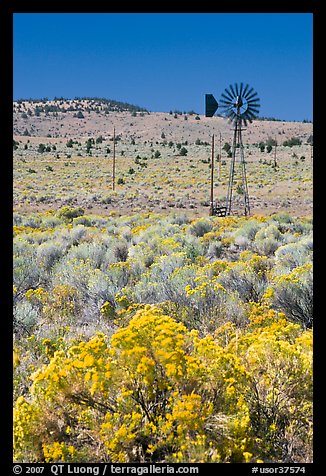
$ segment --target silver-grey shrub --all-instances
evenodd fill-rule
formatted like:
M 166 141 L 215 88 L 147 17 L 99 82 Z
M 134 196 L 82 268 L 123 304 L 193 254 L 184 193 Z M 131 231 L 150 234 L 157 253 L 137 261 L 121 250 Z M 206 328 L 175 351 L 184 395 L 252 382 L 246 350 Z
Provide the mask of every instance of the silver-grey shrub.
M 165 219 L 165 222 L 173 224 L 176 224 L 180 226 L 187 224 L 189 224 L 190 220 L 190 218 L 185 214 L 187 213 L 175 213 Z
M 290 271 L 295 268 L 313 260 L 313 247 L 312 236 L 306 237 L 295 243 L 290 243 L 279 247 L 275 252 L 275 267 L 274 272 L 279 274 Z
M 13 321 L 14 325 L 13 325 L 15 333 L 19 335 L 30 333 L 37 322 L 39 318 L 39 315 L 37 309 L 33 307 L 31 303 L 25 300 L 23 300 L 18 302 L 16 306 L 14 306 L 13 315 Z
M 37 245 L 29 243 L 20 238 L 14 240 L 13 247 L 13 283 L 17 289 L 17 294 L 18 296 L 25 292 L 29 289 L 38 287 L 42 282 L 42 274 L 37 262 Z
M 260 254 L 265 256 L 269 256 L 273 255 L 278 248 L 282 243 L 283 239 L 281 233 L 276 225 L 272 223 L 262 228 L 256 233 L 253 246 L 254 251 L 258 252 Z
M 189 233 L 190 233 L 198 237 L 202 237 L 203 236 L 207 233 L 212 230 L 213 226 L 213 224 L 208 219 L 202 218 L 189 225 L 188 229 Z
M 245 238 L 250 241 L 254 240 L 255 237 L 257 233 L 264 225 L 264 224 L 256 220 L 252 219 L 249 221 L 247 221 L 235 231 L 233 235 L 234 235 L 235 241 L 237 243 L 238 238 Z
M 14 226 L 18 226 L 22 224 L 23 221 L 23 217 L 19 214 L 15 212 L 13 214 L 13 224 Z
M 70 234 L 71 242 L 74 246 L 75 245 L 79 244 L 82 239 L 87 235 L 87 229 L 85 225 L 83 224 L 79 224 L 72 229 L 71 228 Z M 83 218 L 81 217 L 80 217 L 78 218 Z
M 65 253 L 65 249 L 59 241 L 48 241 L 39 245 L 36 252 L 37 263 L 45 273 L 50 273 L 55 263 L 59 261 Z
M 272 303 L 273 307 L 285 313 L 286 317 L 293 322 L 301 324 L 305 328 L 311 328 L 313 324 L 313 276 L 312 267 L 306 266 L 295 268 L 293 272 L 299 271 L 296 279 L 282 279 L 277 280 L 273 288 L 274 292 L 273 291 Z
M 67 254 L 67 260 L 74 260 L 85 261 L 83 262 L 89 261 L 91 268 L 101 268 L 105 262 L 105 266 L 108 262 L 106 258 L 107 251 L 107 247 L 101 242 L 94 241 L 89 243 L 87 242 L 81 243 L 75 246 L 71 247 Z
M 267 287 L 268 281 L 266 273 L 257 274 L 252 268 L 248 268 L 245 264 L 239 262 L 236 263 L 230 268 L 221 273 L 218 278 L 218 282 L 229 292 L 236 293 L 241 301 L 246 302 L 254 301 L 256 302 L 260 302 Z
M 42 225 L 43 227 L 52 229 L 62 225 L 63 221 L 59 218 L 56 216 L 47 216 L 42 219 Z
M 131 290 L 131 299 L 137 302 L 149 303 L 153 304 L 158 303 L 168 300 L 175 300 L 175 295 L 178 291 L 175 286 L 175 282 L 171 283 L 171 277 L 175 271 L 183 268 L 189 261 L 185 253 L 176 253 L 171 255 L 159 257 L 156 260 L 147 271 L 140 278 L 140 279 Z M 183 290 L 184 292 L 184 287 L 187 283 L 183 284 Z
M 223 252 L 223 245 L 221 241 L 219 240 L 215 240 L 211 242 L 210 242 L 207 250 L 206 255 L 209 259 L 220 258 Z

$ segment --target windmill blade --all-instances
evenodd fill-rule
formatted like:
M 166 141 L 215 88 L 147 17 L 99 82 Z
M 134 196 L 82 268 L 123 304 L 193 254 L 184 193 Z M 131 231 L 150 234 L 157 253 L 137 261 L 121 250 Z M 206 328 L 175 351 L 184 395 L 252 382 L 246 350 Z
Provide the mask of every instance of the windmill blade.
M 243 83 L 242 81 L 240 84 L 239 96 L 242 97 Z
M 253 90 L 250 94 L 249 91 L 246 96 L 246 98 L 248 101 L 253 99 L 254 98 L 258 98 L 259 100 L 258 95 L 258 93 L 257 92 Z
M 252 112 L 257 112 L 258 114 L 259 110 L 259 107 L 253 106 L 249 106 L 247 109 L 247 111 Z
M 227 108 L 222 109 L 222 111 L 221 111 L 223 116 L 229 116 L 233 111 L 234 110 L 230 107 L 225 107 Z
M 256 110 L 248 109 L 246 112 L 246 116 L 250 116 L 255 117 L 256 115 Z M 258 110 L 257 112 L 259 112 Z
M 257 117 L 255 114 L 249 111 L 247 111 L 246 116 L 246 117 L 250 122 Z
M 254 97 L 256 98 L 252 98 L 246 101 L 249 103 L 255 103 L 259 102 L 258 103 L 260 102 L 260 98 L 258 97 Z
M 245 127 L 247 127 L 247 120 L 245 116 L 244 115 L 243 120 Z
M 252 112 L 256 114 L 258 114 L 260 109 L 256 107 L 250 107 L 252 108 L 248 108 L 247 111 Z
M 223 108 L 224 114 L 230 111 L 234 110 L 234 106 L 231 104 L 232 105 L 223 106 Z
M 249 111 L 246 113 L 246 117 L 250 117 L 249 116 L 253 118 L 254 119 L 258 116 L 258 112 L 260 111 Z
M 249 83 L 248 85 L 247 83 L 242 93 L 242 96 L 245 97 L 246 97 L 246 93 L 249 87 Z
M 252 123 L 253 119 L 251 116 L 248 115 L 247 114 L 245 118 L 247 122 L 248 121 L 250 123 Z
M 248 98 L 248 96 L 250 96 L 254 90 L 254 89 L 252 86 L 246 93 L 244 97 L 245 97 L 246 101 Z
M 220 98 L 220 105 L 224 107 L 230 107 L 234 105 L 233 102 L 233 101 L 226 100 L 222 98 L 221 100 Z
M 229 120 L 229 122 L 232 122 L 236 115 L 237 114 L 233 111 L 229 111 L 225 113 L 225 118 Z
M 224 104 L 220 103 L 220 109 L 225 110 L 232 109 L 234 108 L 233 104 L 227 103 L 229 104 Z
M 236 123 L 237 119 L 236 120 L 236 115 L 234 112 L 233 115 L 228 118 L 228 123 Z
M 236 114 L 234 111 L 235 110 L 230 110 L 228 114 L 228 118 L 233 119 L 235 118 Z
M 247 102 L 248 106 L 260 107 L 260 102 L 259 98 L 252 100 Z
M 223 99 L 224 100 L 230 103 L 233 101 L 233 98 L 231 98 L 227 97 L 227 95 L 223 93 L 222 92 L 221 97 L 224 98 L 220 100 L 221 103 Z
M 231 101 L 224 99 L 220 99 L 220 104 L 222 107 L 222 105 L 226 106 L 230 106 L 232 105 L 233 107 L 233 101 Z
M 232 85 L 229 86 L 229 87 L 233 95 L 233 98 L 237 97 L 236 96 L 236 94 Z
M 234 100 L 230 101 L 232 100 L 221 98 L 220 100 L 220 104 L 223 104 L 229 106 L 234 106 Z
M 227 116 L 230 120 L 233 120 L 236 116 L 236 114 L 234 110 L 232 109 L 228 111 Z
M 224 92 L 224 93 L 228 98 L 228 99 L 232 101 L 234 99 L 234 95 L 233 97 L 232 94 L 228 89 L 227 87 Z
M 235 111 L 234 113 L 233 109 L 228 109 L 230 110 L 225 110 L 224 113 L 225 117 L 228 118 L 236 116 L 235 115 Z
M 235 85 L 236 96 L 239 96 L 239 90 L 238 85 L 236 82 Z
M 258 108 L 259 110 L 260 104 L 258 103 L 248 103 L 247 108 L 248 109 L 256 109 Z
M 225 113 L 228 111 L 229 111 L 233 110 L 233 106 L 229 104 L 227 105 L 220 104 L 220 108 L 224 114 Z
M 247 101 L 251 101 L 250 100 L 257 97 L 258 99 L 258 95 L 257 92 L 253 92 L 251 95 L 246 97 Z

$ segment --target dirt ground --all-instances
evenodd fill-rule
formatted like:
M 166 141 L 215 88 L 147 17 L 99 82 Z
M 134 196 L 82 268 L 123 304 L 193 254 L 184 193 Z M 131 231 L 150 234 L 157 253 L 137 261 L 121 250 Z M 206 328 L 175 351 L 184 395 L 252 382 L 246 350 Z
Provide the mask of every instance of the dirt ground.
M 232 126 L 221 117 L 206 118 L 202 115 L 190 114 L 111 112 L 105 113 L 100 108 L 87 111 L 88 103 L 81 101 L 78 105 L 83 111 L 84 118 L 78 119 L 73 111 L 34 115 L 37 103 L 14 104 L 13 122 L 16 145 L 13 156 L 14 172 L 14 210 L 26 213 L 57 209 L 64 205 L 82 206 L 87 214 L 107 215 L 113 212 L 119 215 L 142 211 L 165 213 L 178 210 L 193 216 L 209 215 L 211 141 L 213 133 L 215 140 L 214 197 L 218 205 L 224 205 L 227 191 L 230 163 L 230 159 L 224 149 L 226 143 L 232 144 L 233 136 Z M 313 203 L 312 199 L 313 185 L 312 181 L 313 151 L 308 139 L 313 133 L 313 123 L 256 120 L 242 132 L 251 210 L 251 214 L 268 214 L 284 211 L 296 216 L 311 215 Z M 234 214 L 242 214 L 242 194 L 234 192 Z M 115 190 L 112 190 L 113 150 L 113 128 L 116 136 L 115 154 L 116 170 Z M 260 150 L 258 144 L 273 139 L 278 145 L 269 152 Z M 298 138 L 302 144 L 289 147 L 282 144 L 293 137 Z M 235 191 L 242 178 L 239 170 L 236 175 Z M 41 143 L 48 149 L 41 152 L 39 148 Z M 181 147 L 186 148 L 186 155 L 181 154 Z M 91 148 L 87 149 L 87 142 L 91 139 Z M 274 168 L 275 157 L 277 164 Z

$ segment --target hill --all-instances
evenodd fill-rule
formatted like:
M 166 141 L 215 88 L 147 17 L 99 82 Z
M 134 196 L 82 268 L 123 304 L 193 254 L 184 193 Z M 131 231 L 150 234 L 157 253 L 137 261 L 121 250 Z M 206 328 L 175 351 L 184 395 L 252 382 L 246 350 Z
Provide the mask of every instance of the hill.
M 232 127 L 221 117 L 207 118 L 192 111 L 188 113 L 174 112 L 150 112 L 136 106 L 111 100 L 95 98 L 77 98 L 73 100 L 60 98 L 53 100 L 22 100 L 13 104 L 15 184 L 14 191 L 14 206 L 19 210 L 33 211 L 55 208 L 65 205 L 82 206 L 95 213 L 142 211 L 163 211 L 172 208 L 181 208 L 195 215 L 208 214 L 211 143 L 211 135 L 215 134 L 215 152 L 221 156 L 221 168 L 217 162 L 215 189 L 216 199 L 222 204 L 226 194 L 229 168 L 227 145 L 232 143 Z M 268 120 L 256 120 L 243 131 L 243 139 L 245 143 L 249 192 L 253 213 L 267 214 L 282 210 L 298 215 L 310 214 L 312 210 L 312 149 L 310 142 L 313 132 L 313 123 Z M 116 190 L 112 191 L 113 128 L 116 135 Z M 267 149 L 266 145 L 277 143 L 275 168 L 275 147 Z M 234 198 L 241 206 L 241 193 Z

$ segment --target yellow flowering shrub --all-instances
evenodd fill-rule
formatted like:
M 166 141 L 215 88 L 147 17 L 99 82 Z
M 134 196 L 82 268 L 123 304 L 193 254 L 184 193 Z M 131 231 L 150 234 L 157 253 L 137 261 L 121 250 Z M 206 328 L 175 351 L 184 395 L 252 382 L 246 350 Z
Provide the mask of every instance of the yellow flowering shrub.
M 126 326 L 120 328 L 109 338 L 100 332 L 87 341 L 73 343 L 66 349 L 62 347 L 52 348 L 50 342 L 42 343 L 49 349 L 48 362 L 31 375 L 32 385 L 25 397 L 17 397 L 14 412 L 15 460 L 45 462 L 87 461 L 140 462 L 152 461 L 189 462 L 216 462 L 281 461 L 285 458 L 295 461 L 303 461 L 311 456 L 305 446 L 311 439 L 312 348 L 311 331 L 305 331 L 265 305 L 252 303 L 248 316 L 248 325 L 240 328 L 229 322 L 202 338 L 197 330 L 190 330 L 154 306 L 148 305 L 134 311 Z
M 25 294 L 26 299 L 31 302 L 36 304 L 41 303 L 41 304 L 45 303 L 48 297 L 48 293 L 41 287 L 40 288 L 27 290 Z
M 36 228 L 29 226 L 19 226 L 15 225 L 14 227 L 13 225 L 13 235 L 14 237 L 20 234 L 34 234 L 38 232 L 40 232 L 49 231 L 45 228 L 40 226 L 37 228 Z
M 46 298 L 43 299 L 43 313 L 47 318 L 56 320 L 65 318 L 70 316 L 74 316 L 78 312 L 80 308 L 78 301 L 79 294 L 76 288 L 72 286 L 66 284 L 64 285 L 58 285 L 54 286 L 51 293 L 47 293 Z
M 103 317 L 110 319 L 114 318 L 115 316 L 115 311 L 114 306 L 109 302 L 107 301 L 101 306 L 100 311 Z
M 58 443 L 60 442 L 55 442 L 48 445 L 44 444 L 43 447 L 44 459 L 46 463 L 53 462 L 65 462 L 74 461 L 75 456 L 76 452 L 73 446 L 65 446 L 64 442 Z
M 135 235 L 139 235 L 147 229 L 150 225 L 151 224 L 145 224 L 143 225 L 135 226 L 132 230 L 132 234 Z

